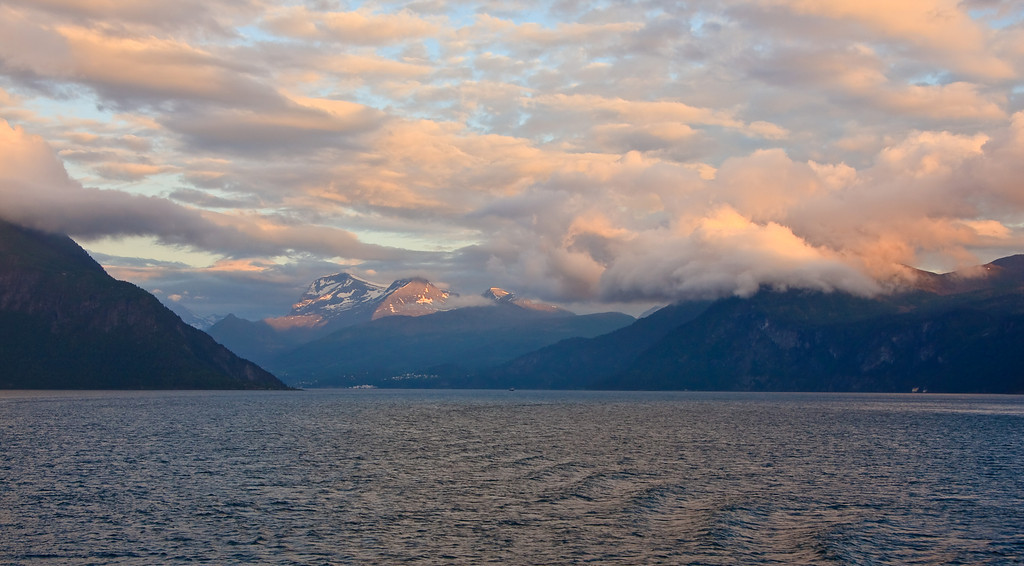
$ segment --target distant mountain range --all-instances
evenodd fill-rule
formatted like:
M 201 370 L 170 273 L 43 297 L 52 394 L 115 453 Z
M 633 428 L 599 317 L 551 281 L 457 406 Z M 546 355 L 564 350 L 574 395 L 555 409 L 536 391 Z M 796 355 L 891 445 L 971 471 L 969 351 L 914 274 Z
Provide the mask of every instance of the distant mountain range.
M 637 320 L 617 312 L 580 316 L 553 306 L 527 300 L 494 286 L 476 300 L 489 306 L 455 308 L 454 295 L 420 278 L 403 279 L 384 286 L 341 273 L 315 280 L 287 315 L 254 322 L 228 316 L 210 328 L 211 335 L 240 355 L 268 367 L 293 385 L 328 386 L 746 390 L 759 391 L 840 391 L 1024 393 L 1024 254 L 952 274 L 914 273 L 914 284 L 897 293 L 874 297 L 795 290 L 763 290 L 751 297 L 677 303 Z M 137 286 L 114 280 L 70 238 L 0 222 L 0 388 L 233 388 L 270 389 L 286 387 L 281 381 L 189 325 Z
M 162 304 L 181 318 L 187 324 L 201 330 L 205 331 L 224 318 L 224 316 L 215 314 L 209 315 L 198 315 L 179 302 L 171 300 L 161 300 Z
M 914 289 L 870 299 L 842 293 L 763 290 L 752 297 L 672 305 L 611 334 L 587 340 L 571 340 L 552 345 L 466 379 L 459 385 L 561 388 L 808 391 L 967 392 L 1024 393 L 1024 255 L 1016 255 L 970 270 L 941 275 L 918 271 Z
M 518 356 L 567 338 L 599 336 L 633 322 L 633 317 L 620 313 L 577 315 L 562 310 L 552 311 L 525 308 L 509 302 L 490 306 L 466 307 L 415 318 L 393 317 L 377 320 L 343 329 L 269 360 L 266 365 L 288 382 L 305 386 L 352 386 L 359 385 L 431 387 L 455 386 L 468 373 L 513 359 Z
M 340 274 L 315 281 L 287 316 L 253 323 L 230 317 L 217 324 L 210 332 L 240 353 L 264 364 L 290 383 L 311 386 L 460 387 L 505 388 L 764 390 L 769 391 L 859 391 L 1024 392 L 1024 256 L 1013 256 L 971 269 L 943 275 L 914 270 L 914 284 L 900 292 L 869 298 L 840 293 L 765 289 L 751 297 L 677 303 L 637 320 L 618 313 L 578 316 L 553 306 L 527 301 L 495 286 L 483 293 L 492 306 L 449 309 L 448 296 L 422 279 L 400 280 L 387 287 Z M 400 316 L 406 308 L 419 317 Z
M 277 328 L 305 327 L 331 330 L 370 320 L 375 320 L 389 316 L 421 316 L 443 310 L 450 293 L 436 287 L 424 279 L 414 278 L 397 280 L 387 287 L 344 273 L 318 278 L 300 298 L 286 317 L 265 319 L 271 326 Z
M 494 286 L 482 294 L 489 306 L 453 308 L 448 300 L 454 296 L 421 278 L 399 279 L 386 287 L 342 272 L 315 280 L 287 315 L 252 322 L 229 315 L 208 330 L 213 337 L 242 356 L 267 366 L 291 384 L 332 386 L 412 384 L 438 386 L 482 368 L 502 362 L 566 338 L 596 336 L 632 323 L 634 318 L 617 312 L 580 316 L 560 308 L 518 297 L 514 293 Z
M 114 280 L 86 252 L 67 236 L 41 232 L 0 221 L 0 388 L 67 389 L 284 389 L 285 385 L 268 372 L 230 352 L 201 331 L 186 324 L 150 294 L 129 283 Z
M 229 315 L 211 326 L 207 331 L 219 342 L 241 356 L 262 364 L 289 350 L 327 335 L 334 331 L 354 325 L 391 316 L 423 316 L 444 309 L 449 293 L 419 278 L 397 280 L 386 286 L 364 280 L 346 273 L 340 273 L 319 278 L 311 283 L 287 315 L 255 321 L 250 321 Z

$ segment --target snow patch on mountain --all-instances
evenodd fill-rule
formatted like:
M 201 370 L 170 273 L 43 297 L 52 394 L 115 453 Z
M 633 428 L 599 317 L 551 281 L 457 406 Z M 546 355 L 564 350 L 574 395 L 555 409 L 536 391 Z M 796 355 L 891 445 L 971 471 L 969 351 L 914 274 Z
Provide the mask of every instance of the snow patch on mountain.
M 567 313 L 569 312 L 554 305 L 537 302 L 527 299 L 518 297 L 515 293 L 498 287 L 492 287 L 483 293 L 484 297 L 490 299 L 499 304 L 511 304 L 526 309 L 547 312 L 560 312 Z
M 311 328 L 341 324 L 352 324 L 390 316 L 421 316 L 447 309 L 446 303 L 450 293 L 435 286 L 425 279 L 415 278 L 398 280 L 387 286 L 360 278 L 347 273 L 339 273 L 319 278 L 313 282 L 286 316 L 266 320 L 271 326 L 284 328 L 301 326 Z
M 359 278 L 346 273 L 340 273 L 319 278 L 312 283 L 307 290 L 293 306 L 289 316 L 318 315 L 326 319 L 332 318 L 332 313 L 340 313 L 373 303 L 379 300 L 388 291 L 388 287 Z
M 387 290 L 372 316 L 374 320 L 387 316 L 421 316 L 444 310 L 450 293 L 435 286 L 426 280 L 417 278 L 396 281 Z

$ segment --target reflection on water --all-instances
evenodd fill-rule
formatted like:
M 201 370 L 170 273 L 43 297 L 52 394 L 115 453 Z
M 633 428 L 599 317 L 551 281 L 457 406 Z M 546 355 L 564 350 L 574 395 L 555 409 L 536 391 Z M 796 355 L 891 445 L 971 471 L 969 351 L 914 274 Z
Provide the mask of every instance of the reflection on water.
M 597 563 L 648 564 L 1023 564 L 1024 555 L 1024 398 L 988 396 L 426 391 L 357 391 L 285 392 L 0 392 L 0 564 L 141 564 L 164 563 L 360 564 Z

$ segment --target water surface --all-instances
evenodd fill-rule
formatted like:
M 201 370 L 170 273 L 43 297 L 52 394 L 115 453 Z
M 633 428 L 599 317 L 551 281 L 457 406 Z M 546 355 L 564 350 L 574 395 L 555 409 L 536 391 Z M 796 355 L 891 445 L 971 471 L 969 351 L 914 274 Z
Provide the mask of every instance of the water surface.
M 480 564 L 1024 564 L 1024 398 L 983 396 L 332 390 L 297 392 L 0 392 L 0 564 Z

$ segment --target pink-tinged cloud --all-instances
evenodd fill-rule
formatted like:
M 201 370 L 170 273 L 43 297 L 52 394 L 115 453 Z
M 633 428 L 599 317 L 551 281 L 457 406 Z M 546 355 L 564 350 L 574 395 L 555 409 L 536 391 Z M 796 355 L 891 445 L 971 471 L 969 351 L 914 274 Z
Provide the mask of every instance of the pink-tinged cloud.
M 184 246 L 232 255 L 281 255 L 293 250 L 305 250 L 326 256 L 356 257 L 375 259 L 399 259 L 404 255 L 401 251 L 362 243 L 351 233 L 332 227 L 274 221 L 263 216 L 215 213 L 181 206 L 167 199 L 134 195 L 118 191 L 87 188 L 69 178 L 63 166 L 45 140 L 2 122 L 0 126 L 0 213 L 6 220 L 32 227 L 84 237 L 153 235 L 168 245 Z
M 728 207 L 722 207 L 690 224 L 681 224 L 670 230 L 649 232 L 631 241 L 629 247 L 601 277 L 601 292 L 609 298 L 642 296 L 654 300 L 663 300 L 669 297 L 716 298 L 726 294 L 750 296 L 764 286 L 780 289 L 795 287 L 826 291 L 841 290 L 867 295 L 879 293 L 881 286 L 834 251 L 813 246 L 793 233 L 789 228 L 773 222 L 763 224 L 755 223 Z
M 54 14 L 74 21 L 98 24 L 112 24 L 127 26 L 141 26 L 149 30 L 201 30 L 206 33 L 231 34 L 231 25 L 259 13 L 262 2 L 258 0 L 179 0 L 175 2 L 152 3 L 146 0 L 7 0 L 4 4 L 38 12 L 37 16 L 44 14 Z
M 958 0 L 904 0 L 897 2 L 882 0 L 866 0 L 855 2 L 840 0 L 759 0 L 759 4 L 787 9 L 797 14 L 821 18 L 834 22 L 840 22 L 852 33 L 859 27 L 878 40 L 922 51 L 927 58 L 941 59 L 960 73 L 990 79 L 1008 79 L 1016 76 L 1012 66 L 992 54 L 988 46 L 994 35 L 972 18 Z
M 265 152 L 284 153 L 310 152 L 322 147 L 342 147 L 355 144 L 358 137 L 381 126 L 386 117 L 377 110 L 361 105 L 344 101 L 319 100 L 282 94 L 281 104 L 269 107 L 228 109 L 215 108 L 171 114 L 164 120 L 166 129 L 179 133 L 188 142 L 200 150 L 214 149 L 226 153 L 261 153 Z
M 1009 156 L 1024 144 L 1019 115 L 994 137 L 957 135 L 946 132 L 916 132 L 880 151 L 872 166 L 858 170 L 847 165 L 794 161 L 782 150 L 764 150 L 725 161 L 712 178 L 702 178 L 680 167 L 636 155 L 614 164 L 614 172 L 597 173 L 597 167 L 577 176 L 559 175 L 502 206 L 491 205 L 487 217 L 497 234 L 472 252 L 477 256 L 485 254 L 488 273 L 517 279 L 519 285 L 529 284 L 526 273 L 545 279 L 544 290 L 553 299 L 569 300 L 587 296 L 619 301 L 629 297 L 663 301 L 752 293 L 761 286 L 842 290 L 862 294 L 885 292 L 906 279 L 904 265 L 938 253 L 957 267 L 979 261 L 972 249 L 1005 249 L 1009 254 L 1024 247 L 1024 234 L 1019 226 L 1022 208 L 1018 181 L 1011 181 L 1009 171 L 1024 174 L 1018 160 Z
M 353 268 L 396 277 L 426 273 L 471 294 L 496 284 L 547 300 L 659 300 L 748 293 L 759 285 L 871 292 L 886 287 L 902 263 L 964 264 L 1022 250 L 1024 123 L 1019 86 L 1024 67 L 1024 42 L 1013 3 L 941 0 L 894 3 L 782 0 L 648 4 L 643 11 L 628 3 L 414 3 L 395 9 L 383 4 L 351 11 L 316 3 L 185 1 L 169 4 L 72 0 L 11 1 L 0 4 L 0 117 L 17 128 L 5 128 L 0 214 L 82 236 L 148 235 L 158 243 L 213 252 L 228 259 L 214 268 L 121 263 L 164 285 L 172 276 L 229 287 L 229 278 L 299 288 L 318 275 Z M 184 301 L 202 295 L 175 288 Z
M 272 10 L 265 19 L 264 26 L 272 32 L 291 37 L 324 40 L 341 43 L 360 45 L 385 45 L 404 42 L 437 34 L 441 30 L 440 26 L 424 19 L 409 11 L 402 11 L 391 14 L 382 14 L 363 11 L 339 12 L 323 12 L 311 10 L 304 6 L 292 6 Z
M 557 94 L 531 97 L 529 105 L 560 113 L 576 113 L 595 123 L 611 120 L 630 123 L 636 127 L 659 128 L 667 124 L 685 125 L 718 126 L 737 130 L 747 135 L 772 139 L 783 139 L 788 133 L 783 127 L 763 121 L 748 124 L 737 118 L 732 112 L 692 106 L 681 102 L 668 100 L 663 101 L 629 100 L 588 95 L 571 95 Z

